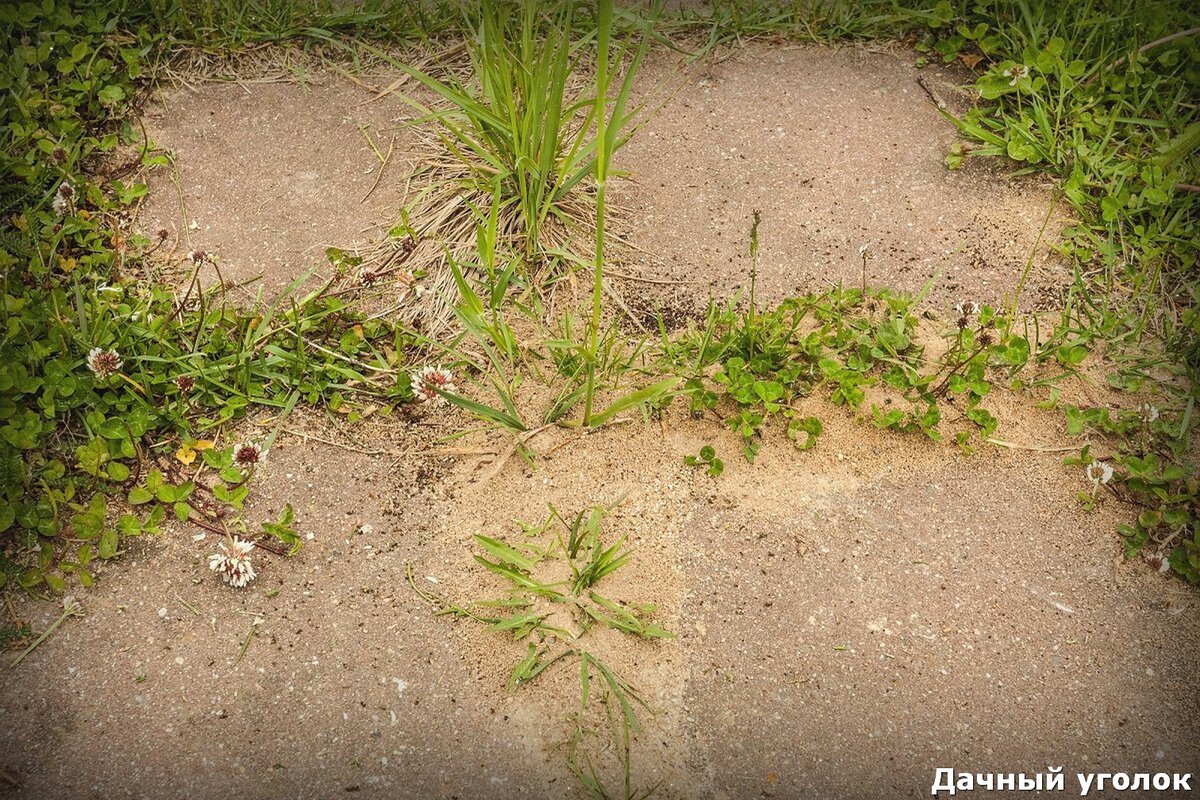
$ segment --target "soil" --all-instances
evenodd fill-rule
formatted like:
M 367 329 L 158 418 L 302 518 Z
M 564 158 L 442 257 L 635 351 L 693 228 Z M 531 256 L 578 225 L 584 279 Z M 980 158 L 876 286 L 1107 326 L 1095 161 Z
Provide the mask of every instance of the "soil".
M 88 615 L 70 620 L 17 667 L 0 666 L 0 768 L 22 782 L 15 797 L 335 797 L 490 798 L 583 796 L 562 749 L 579 696 L 577 665 L 562 662 L 515 691 L 504 688 L 526 645 L 471 621 L 441 616 L 407 582 L 460 603 L 501 594 L 502 583 L 473 562 L 475 532 L 520 542 L 518 521 L 541 522 L 552 505 L 565 513 L 607 504 L 606 536 L 628 535 L 633 560 L 600 586 L 615 601 L 655 604 L 655 619 L 677 637 L 648 643 L 599 630 L 589 644 L 654 707 L 633 747 L 633 782 L 667 798 L 927 797 L 937 767 L 977 772 L 1192 772 L 1200 759 L 1200 701 L 1196 694 L 1200 599 L 1179 582 L 1121 557 L 1114 527 L 1137 513 L 1106 492 L 1090 514 L 1078 502 L 1091 485 L 1052 448 L 1075 445 L 1055 413 L 1033 410 L 1027 397 L 989 397 L 1010 448 L 986 447 L 967 457 L 949 445 L 879 431 L 842 409 L 811 401 L 826 430 L 813 450 L 798 452 L 774 429 L 753 464 L 742 459 L 738 438 L 721 425 L 670 409 L 659 420 L 616 423 L 590 435 L 552 428 L 529 440 L 538 457 L 488 463 L 510 443 L 495 432 L 449 438 L 476 424 L 446 406 L 357 423 L 300 410 L 288 422 L 255 477 L 246 518 L 256 524 L 293 505 L 305 547 L 291 559 L 256 551 L 257 580 L 243 591 L 223 586 L 204 564 L 215 537 L 176 523 L 103 569 L 96 589 L 77 594 Z M 634 222 L 627 239 L 662 258 L 656 277 L 692 280 L 662 295 L 693 306 L 741 284 L 747 213 L 763 209 L 762 297 L 856 279 L 860 240 L 873 241 L 872 282 L 912 289 L 925 281 L 943 252 L 956 285 L 938 284 L 928 304 L 964 291 L 986 300 L 1006 290 L 1048 210 L 1045 190 L 978 170 L 947 174 L 940 160 L 954 132 L 915 84 L 909 60 L 889 53 L 755 46 L 685 75 L 693 81 L 621 154 L 638 179 L 621 198 Z M 158 139 L 176 149 L 185 196 L 205 238 L 239 276 L 264 272 L 264 286 L 285 287 L 321 245 L 361 241 L 399 200 L 385 182 L 365 205 L 373 156 L 352 123 L 340 120 L 363 96 L 349 81 L 318 74 L 307 85 L 275 84 L 210 86 L 155 120 Z M 9 616 L 41 632 L 59 615 L 57 604 L 13 596 Z M 726 461 L 726 473 L 713 480 L 682 461 L 710 443 Z M 265 186 L 294 187 L 299 169 L 317 173 L 320 192 L 277 191 L 277 202 L 263 202 Z M 1039 254 L 1030 285 L 1051 291 L 1062 277 L 1053 259 Z M 171 214 L 175 187 L 160 177 L 147 208 Z M 587 742 L 611 781 L 614 750 L 600 735 Z M 263 417 L 228 435 L 256 439 L 277 423 Z M 666 74 L 668 58 L 656 55 L 644 80 Z M 666 190 L 690 182 L 693 195 L 680 202 Z M 278 162 L 280 143 L 304 150 Z

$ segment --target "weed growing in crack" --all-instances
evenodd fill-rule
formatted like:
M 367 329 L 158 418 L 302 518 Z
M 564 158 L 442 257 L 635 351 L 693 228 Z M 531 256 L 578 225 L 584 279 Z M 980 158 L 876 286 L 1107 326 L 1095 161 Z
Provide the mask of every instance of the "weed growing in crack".
M 392 57 L 382 49 L 369 47 L 374 54 L 407 73 L 435 95 L 443 105 L 432 109 L 411 98 L 407 99 L 426 119 L 435 121 L 446 157 L 438 159 L 435 177 L 417 205 L 407 209 L 411 224 L 421 229 L 425 218 L 441 216 L 446 203 L 461 204 L 462 197 L 480 207 L 496 195 L 502 236 L 519 238 L 526 262 L 533 262 L 564 243 L 572 228 L 587 227 L 588 209 L 596 194 L 590 185 L 598 165 L 629 139 L 635 112 L 627 109 L 633 78 L 647 45 L 624 45 L 612 68 L 625 70 L 620 82 L 602 53 L 594 78 L 581 82 L 590 39 L 605 39 L 612 20 L 600 10 L 588 25 L 589 35 L 574 39 L 576 8 L 571 4 L 552 6 L 522 0 L 515 11 L 495 2 L 481 4 L 466 41 L 472 77 L 462 81 L 451 68 L 436 76 Z M 606 107 L 609 85 L 620 85 L 611 110 Z M 593 125 L 600 116 L 610 117 L 605 124 L 593 131 Z
M 1107 493 L 1140 509 L 1133 522 L 1118 525 L 1127 558 L 1142 558 L 1163 571 L 1171 571 L 1193 584 L 1200 583 L 1200 474 L 1191 455 L 1191 432 L 1194 428 L 1194 402 L 1190 402 L 1181 410 L 1154 408 L 1155 414 L 1141 408 L 1113 411 L 1109 409 L 1065 407 L 1070 433 L 1098 435 L 1113 448 L 1097 456 L 1092 445 L 1085 445 L 1077 456 L 1066 458 L 1063 463 L 1080 469 L 1089 487 L 1080 493 L 1080 503 L 1089 510 Z
M 477 565 L 502 579 L 507 591 L 501 597 L 458 604 L 416 584 L 410 563 L 407 574 L 410 587 L 435 608 L 435 613 L 469 619 L 526 644 L 526 654 L 512 667 L 509 688 L 526 686 L 552 666 L 568 660 L 578 664 L 581 695 L 568 741 L 569 766 L 589 793 L 598 798 L 649 796 L 652 790 L 635 791 L 631 783 L 631 751 L 633 739 L 641 729 L 639 712 L 652 710 L 632 685 L 615 672 L 596 651 L 588 633 L 599 626 L 645 641 L 671 639 L 674 635 L 653 621 L 654 605 L 615 601 L 597 591 L 604 580 L 629 563 L 632 556 L 624 536 L 609 544 L 600 531 L 606 509 L 596 506 L 565 517 L 552 507 L 550 516 L 539 526 L 524 525 L 525 538 L 518 546 L 479 533 L 473 538 L 482 552 L 473 556 Z M 600 733 L 589 720 L 598 706 L 606 720 L 608 733 L 616 738 L 624 791 L 615 794 L 605 786 L 599 766 L 586 744 Z M 612 717 L 614 703 L 619 713 Z
M 908 313 L 908 301 L 880 292 L 865 299 L 858 290 L 835 290 L 824 295 L 790 299 L 771 310 L 738 312 L 734 302 L 723 308 L 710 304 L 704 329 L 688 333 L 666 346 L 665 357 L 688 376 L 683 393 L 689 397 L 693 414 L 714 413 L 742 437 L 747 458 L 753 459 L 758 452 L 758 441 L 768 419 L 777 415 L 784 420 L 787 434 L 802 450 L 813 446 L 824 428 L 819 420 L 803 411 L 800 402 L 823 386 L 835 403 L 857 408 L 865 399 L 864 387 L 884 380 L 896 386 L 918 386 L 916 364 L 922 350 L 909 338 L 916 319 Z M 733 411 L 723 414 L 721 409 L 729 403 Z
M 516 368 L 520 362 L 521 354 L 515 334 L 506 321 L 504 312 L 498 303 L 491 304 L 487 309 L 460 267 L 452 260 L 451 265 L 460 300 L 453 308 L 456 317 L 482 356 L 481 363 L 474 362 L 456 345 L 446 349 L 472 364 L 478 373 L 486 376 L 491 392 L 502 403 L 499 407 L 468 398 L 458 392 L 438 392 L 445 400 L 484 421 L 516 434 L 529 430 L 517 407 L 515 393 L 520 381 Z
M 746 458 L 754 459 L 765 424 L 773 415 L 784 419 L 787 434 L 802 450 L 814 446 L 824 427 L 819 419 L 803 414 L 803 399 L 821 392 L 835 404 L 858 410 L 871 394 L 870 416 L 878 429 L 920 433 L 937 442 L 944 436 L 946 409 L 956 410 L 954 440 L 966 452 L 976 437 L 989 441 L 999 422 L 982 404 L 998 380 L 1017 388 L 1026 386 L 1018 376 L 1030 364 L 1054 356 L 1067 365 L 1078 364 L 1088 351 L 1073 342 L 1030 344 L 1038 341 L 1037 316 L 1028 318 L 1024 334 L 1014 332 L 1014 319 L 973 301 L 961 301 L 953 309 L 949 348 L 935 359 L 928 359 L 918 338 L 918 320 L 912 309 L 919 299 L 881 290 L 839 289 L 785 300 L 773 310 L 760 311 L 755 296 L 759 218 L 756 213 L 751 229 L 751 297 L 747 309 L 739 311 L 737 298 L 723 307 L 710 303 L 703 329 L 690 328 L 675 339 L 662 334 L 663 369 L 674 370 L 687 380 L 682 393 L 689 398 L 693 415 L 714 414 L 742 437 Z
M 705 467 L 706 474 L 710 477 L 716 477 L 723 473 L 724 469 L 724 462 L 716 454 L 715 448 L 710 445 L 704 445 L 700 450 L 698 455 L 689 455 L 684 458 L 685 465 L 693 467 Z

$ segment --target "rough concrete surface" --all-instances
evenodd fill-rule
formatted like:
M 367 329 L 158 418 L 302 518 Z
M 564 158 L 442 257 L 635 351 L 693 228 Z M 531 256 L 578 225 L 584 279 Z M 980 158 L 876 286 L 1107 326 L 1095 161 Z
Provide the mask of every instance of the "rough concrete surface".
M 860 247 L 867 246 L 866 283 L 916 293 L 930 284 L 928 303 L 946 309 L 962 298 L 996 304 L 1015 291 L 1031 258 L 1032 266 L 1022 294 L 1022 308 L 1046 308 L 1071 275 L 1049 249 L 1062 226 L 1062 208 L 1055 210 L 1048 185 L 1005 177 L 995 165 L 969 161 L 963 170 L 948 171 L 944 160 L 956 132 L 916 80 L 922 77 L 947 104 L 957 100 L 955 75 L 936 68 L 915 69 L 912 51 L 870 51 L 799 46 L 754 45 L 731 53 L 727 60 L 681 69 L 675 58 L 659 55 L 642 71 L 644 100 L 667 104 L 650 118 L 616 158 L 615 168 L 628 174 L 629 183 L 615 182 L 614 202 L 630 210 L 628 269 L 638 275 L 677 280 L 676 287 L 638 285 L 668 307 L 725 298 L 749 286 L 749 236 L 753 211 L 761 211 L 758 298 L 766 303 L 839 284 L 858 287 L 864 278 Z

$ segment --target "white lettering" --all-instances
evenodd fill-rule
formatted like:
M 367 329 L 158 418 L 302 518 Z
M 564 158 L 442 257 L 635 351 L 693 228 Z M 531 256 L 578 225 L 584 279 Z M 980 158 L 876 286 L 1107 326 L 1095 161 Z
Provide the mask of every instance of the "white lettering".
M 1052 791 L 1061 791 L 1064 787 L 1064 777 L 1062 774 L 1063 767 L 1047 767 L 1049 773 L 1046 780 L 1045 789 Z
M 935 796 L 944 791 L 951 795 L 955 795 L 954 778 L 954 770 L 946 768 L 940 768 L 936 770 L 934 782 L 931 789 L 931 794 Z

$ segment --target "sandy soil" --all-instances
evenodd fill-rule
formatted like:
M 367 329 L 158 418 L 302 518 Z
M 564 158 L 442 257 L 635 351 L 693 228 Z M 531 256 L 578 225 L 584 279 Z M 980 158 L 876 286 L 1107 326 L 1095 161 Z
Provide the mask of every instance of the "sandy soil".
M 22 781 L 19 797 L 333 797 L 492 798 L 581 796 L 560 749 L 579 693 L 575 671 L 563 665 L 512 693 L 503 687 L 525 645 L 466 621 L 437 616 L 405 581 L 409 564 L 419 584 L 460 602 L 498 594 L 502 586 L 472 563 L 472 533 L 520 539 L 516 520 L 541 521 L 551 503 L 565 512 L 620 500 L 604 530 L 629 536 L 636 556 L 604 586 L 614 600 L 656 603 L 658 619 L 678 638 L 651 644 L 599 633 L 595 646 L 656 708 L 634 746 L 634 781 L 667 798 L 927 797 L 935 769 L 1193 772 L 1200 759 L 1200 701 L 1196 694 L 1200 600 L 1178 582 L 1121 559 L 1113 527 L 1134 512 L 1108 497 L 1090 514 L 1076 500 L 1086 481 L 1055 454 L 990 448 L 966 458 L 951 447 L 879 432 L 835 408 L 813 402 L 827 429 L 816 448 L 800 454 L 775 430 L 752 465 L 725 428 L 671 411 L 660 420 L 615 426 L 585 437 L 553 428 L 530 442 L 543 455 L 530 466 L 515 457 L 491 478 L 485 452 L 507 446 L 494 434 L 444 441 L 471 421 L 443 408 L 351 425 L 298 411 L 258 473 L 247 516 L 256 523 L 293 504 L 307 544 L 295 559 L 257 554 L 260 577 L 246 592 L 223 587 L 203 562 L 215 539 L 176 525 L 105 569 L 97 589 L 79 594 L 88 616 L 68 623 L 17 668 L 0 667 L 0 767 Z M 741 283 L 747 210 L 763 208 L 763 292 L 777 294 L 855 276 L 859 239 L 875 242 L 872 281 L 914 289 L 952 249 L 943 296 L 1004 292 L 1046 214 L 1044 191 L 975 170 L 948 175 L 939 161 L 953 130 L 932 109 L 904 60 L 885 54 L 754 47 L 705 72 L 625 151 L 623 164 L 639 176 L 622 201 L 655 221 L 629 231 L 632 242 L 664 257 L 667 275 L 699 280 L 658 296 L 691 306 Z M 184 191 L 208 246 L 245 277 L 264 271 L 266 286 L 285 286 L 326 243 L 347 244 L 398 202 L 383 186 L 362 205 L 373 157 L 354 125 L 359 90 L 327 78 L 317 88 L 282 84 L 209 87 L 155 121 L 159 139 L 177 150 Z M 1057 418 L 1017 398 L 995 398 L 1002 439 L 1043 447 L 1070 443 Z M 263 202 L 263 187 L 296 185 L 273 161 L 282 141 L 324 189 Z M 10 615 L 40 631 L 58 615 L 54 604 L 15 597 Z M 704 444 L 715 445 L 728 467 L 716 480 L 682 464 Z M 176 214 L 174 187 L 160 178 L 148 209 Z M 1060 279 L 1052 259 L 1037 260 L 1036 285 L 1049 288 Z M 693 192 L 671 200 L 671 185 Z

